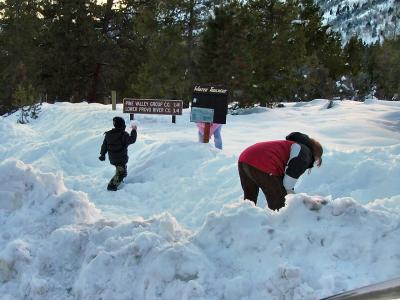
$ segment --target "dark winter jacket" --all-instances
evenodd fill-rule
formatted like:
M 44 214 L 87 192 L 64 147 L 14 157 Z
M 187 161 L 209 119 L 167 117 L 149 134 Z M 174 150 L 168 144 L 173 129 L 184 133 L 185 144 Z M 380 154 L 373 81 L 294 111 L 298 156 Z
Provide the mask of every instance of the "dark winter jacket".
M 293 132 L 286 136 L 286 140 L 292 141 L 306 146 L 309 149 L 305 149 L 305 152 L 310 152 L 304 155 L 308 157 L 302 157 L 303 161 L 308 161 L 308 164 L 307 169 L 312 168 L 314 164 L 315 160 L 315 159 L 313 155 L 312 150 L 313 149 L 311 140 L 309 136 L 305 134 L 298 132 Z M 304 147 L 301 148 L 304 149 Z
M 123 129 L 112 128 L 112 130 L 105 132 L 105 137 L 103 143 L 101 147 L 100 155 L 103 156 L 108 152 L 109 160 L 112 165 L 119 166 L 127 164 L 129 158 L 128 157 L 127 149 L 129 145 L 135 143 L 137 136 L 137 130 L 132 130 L 130 135 Z

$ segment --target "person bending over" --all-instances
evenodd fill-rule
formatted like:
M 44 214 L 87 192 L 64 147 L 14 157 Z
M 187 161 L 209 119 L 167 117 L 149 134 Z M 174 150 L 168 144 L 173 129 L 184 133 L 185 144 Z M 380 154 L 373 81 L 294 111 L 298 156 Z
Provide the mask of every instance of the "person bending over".
M 244 199 L 248 199 L 257 204 L 257 199 L 260 187 L 263 192 L 267 200 L 268 206 L 271 210 L 278 210 L 285 206 L 285 196 L 294 192 L 294 187 L 298 179 L 307 169 L 311 170 L 314 165 L 320 167 L 322 163 L 323 148 L 319 142 L 305 134 L 298 132 L 292 132 L 283 140 L 267 141 L 254 144 L 243 151 L 240 156 L 238 162 L 238 170 L 242 188 L 244 192 Z

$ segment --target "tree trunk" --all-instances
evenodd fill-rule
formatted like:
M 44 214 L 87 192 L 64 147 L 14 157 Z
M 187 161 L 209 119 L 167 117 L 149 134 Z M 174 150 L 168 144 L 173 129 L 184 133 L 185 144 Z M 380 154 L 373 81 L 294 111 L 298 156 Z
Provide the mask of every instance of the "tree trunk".
M 88 99 L 89 97 L 88 101 L 89 103 L 93 103 L 97 102 L 97 91 L 98 83 L 101 71 L 101 64 L 99 63 L 97 63 L 93 75 L 92 87 Z

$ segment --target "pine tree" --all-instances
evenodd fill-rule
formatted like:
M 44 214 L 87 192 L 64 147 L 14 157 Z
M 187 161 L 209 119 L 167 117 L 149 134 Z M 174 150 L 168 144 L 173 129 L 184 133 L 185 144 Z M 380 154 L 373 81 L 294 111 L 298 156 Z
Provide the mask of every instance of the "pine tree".
M 400 80 L 399 82 L 400 74 L 400 37 L 395 40 L 388 40 L 384 42 L 381 48 L 377 52 L 375 59 L 375 81 L 377 85 L 377 96 L 382 99 L 392 100 L 399 100 L 400 90 Z
M 36 58 L 38 51 L 38 34 L 41 25 L 41 21 L 37 16 L 39 9 L 39 1 L 29 0 L 7 0 L 0 3 L 0 81 L 0 103 L 4 111 L 8 111 L 13 105 L 13 95 L 19 87 L 21 83 L 18 74 L 18 69 L 23 66 L 25 75 L 33 85 L 37 85 L 36 76 L 39 66 Z
M 356 37 L 352 37 L 347 43 L 344 48 L 344 55 L 346 63 L 347 68 L 350 74 L 353 76 L 357 75 L 364 68 L 365 62 L 365 46 L 361 39 Z
M 94 77 L 97 76 L 96 71 L 99 61 L 99 53 L 100 45 L 98 32 L 95 27 L 96 16 L 94 14 L 93 9 L 96 5 L 94 0 L 68 1 L 60 0 L 58 1 L 46 1 L 43 6 L 43 16 L 45 24 L 41 33 L 41 55 L 39 59 L 42 65 L 41 76 L 42 82 L 45 87 L 49 99 L 75 102 L 76 101 L 88 100 L 91 95 Z
M 308 21 L 301 18 L 300 9 L 301 7 L 297 1 L 289 1 L 283 2 L 270 0 L 272 1 L 250 1 L 249 4 L 255 24 L 255 38 L 251 48 L 256 61 L 255 74 L 258 95 L 255 95 L 263 106 L 268 102 L 273 103 L 280 101 L 294 99 L 298 96 L 300 86 L 302 82 L 304 70 L 304 56 L 306 53 L 306 49 L 305 45 L 306 41 L 305 27 Z
M 232 1 L 231 3 L 222 5 L 214 8 L 213 16 L 206 23 L 207 27 L 201 37 L 199 64 L 199 80 L 203 83 L 223 85 L 231 91 L 232 100 L 237 101 L 244 102 L 248 101 L 248 97 L 242 96 L 247 94 L 251 83 L 253 66 L 250 49 L 251 27 L 248 11 L 241 5 L 239 1 Z
M 200 75 L 198 66 L 199 44 L 201 34 L 203 31 L 210 12 L 213 8 L 212 7 L 217 4 L 218 1 L 202 0 L 182 0 L 181 3 L 183 17 L 182 21 L 183 31 L 186 46 L 185 53 L 186 58 L 185 67 L 185 78 L 190 89 L 195 83 L 195 81 Z
M 348 82 L 346 85 L 349 89 L 346 95 L 355 100 L 360 100 L 368 93 L 369 89 L 369 83 L 367 71 L 367 50 L 366 46 L 362 41 L 362 40 L 356 37 L 352 37 L 345 46 L 343 50 L 343 54 L 345 58 L 347 71 Z
M 185 65 L 186 61 L 183 55 L 185 52 L 185 44 L 180 16 L 180 10 L 176 8 L 177 3 L 173 1 L 164 1 L 161 0 L 144 3 L 139 7 L 138 14 L 135 20 L 135 25 L 138 33 L 141 37 L 143 45 L 143 51 L 141 54 L 142 63 L 138 66 L 136 80 L 131 80 L 132 84 L 131 87 L 132 93 L 141 97 L 152 98 L 159 98 L 182 99 L 188 88 L 185 79 Z

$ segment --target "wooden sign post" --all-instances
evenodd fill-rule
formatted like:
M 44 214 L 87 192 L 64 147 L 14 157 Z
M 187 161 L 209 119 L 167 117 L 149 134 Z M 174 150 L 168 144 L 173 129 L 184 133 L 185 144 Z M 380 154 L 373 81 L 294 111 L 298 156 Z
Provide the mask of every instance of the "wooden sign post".
M 112 105 L 112 110 L 116 110 L 116 91 L 114 90 L 111 91 Z
M 208 143 L 210 139 L 210 131 L 211 123 L 205 123 L 204 134 L 203 139 L 203 143 Z
M 123 101 L 123 113 L 130 113 L 131 119 L 132 121 L 135 114 L 148 114 L 171 115 L 172 117 L 172 123 L 176 123 L 176 115 L 182 115 L 183 105 L 183 100 L 175 100 L 153 99 L 142 99 L 125 98 Z

